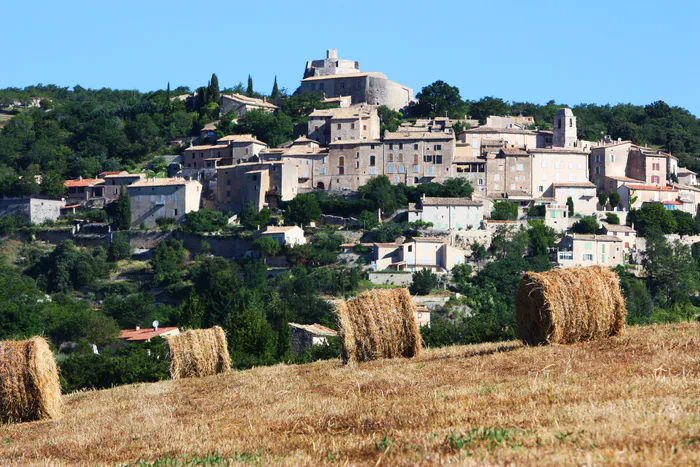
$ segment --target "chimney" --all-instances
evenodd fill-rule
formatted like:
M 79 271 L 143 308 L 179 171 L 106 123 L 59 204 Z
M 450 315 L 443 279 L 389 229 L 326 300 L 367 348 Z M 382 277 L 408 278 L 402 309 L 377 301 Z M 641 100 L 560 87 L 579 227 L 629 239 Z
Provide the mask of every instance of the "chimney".
M 140 330 L 140 326 L 138 325 L 134 328 L 138 331 Z

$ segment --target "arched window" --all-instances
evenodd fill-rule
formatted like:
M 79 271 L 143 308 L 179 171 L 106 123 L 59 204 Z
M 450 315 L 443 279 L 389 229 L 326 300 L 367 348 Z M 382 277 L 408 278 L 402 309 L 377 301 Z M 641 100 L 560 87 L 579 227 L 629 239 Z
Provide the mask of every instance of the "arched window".
M 340 175 L 344 175 L 344 156 L 340 156 L 339 159 L 339 163 L 338 174 Z
M 418 164 L 419 162 L 419 156 L 418 154 L 414 154 L 414 159 L 413 164 Z
M 388 162 L 393 162 L 394 160 L 393 154 L 391 153 L 389 153 L 388 158 Z
M 399 162 L 403 162 L 403 154 L 399 154 L 398 157 L 397 161 Z
M 339 159 L 339 166 L 344 166 L 344 156 L 340 156 Z

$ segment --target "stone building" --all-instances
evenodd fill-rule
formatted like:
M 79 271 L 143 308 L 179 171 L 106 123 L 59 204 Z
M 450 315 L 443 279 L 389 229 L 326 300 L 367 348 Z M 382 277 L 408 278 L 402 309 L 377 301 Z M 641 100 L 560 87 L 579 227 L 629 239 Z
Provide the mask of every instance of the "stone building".
M 433 228 L 440 230 L 472 230 L 480 228 L 482 222 L 484 218 L 484 202 L 480 200 L 475 200 L 467 198 L 450 198 L 428 197 L 424 196 L 417 204 L 409 203 L 408 216 L 409 222 L 413 222 L 420 221 L 433 224 Z
M 385 105 L 395 110 L 405 108 L 413 99 L 413 90 L 390 80 L 383 74 L 376 72 L 361 72 L 358 62 L 337 59 L 337 50 L 328 50 L 326 59 L 307 62 L 303 79 L 297 93 L 312 93 L 319 92 L 323 93 L 325 98 L 336 98 L 349 95 L 353 104 L 366 103 L 377 105 Z
M 380 136 L 380 124 L 376 106 L 371 106 L 364 104 L 344 108 L 324 109 L 316 110 L 309 115 L 307 136 L 311 139 L 315 140 L 322 146 L 326 146 L 334 141 L 343 140 L 377 140 Z
M 302 354 L 307 350 L 316 345 L 327 345 L 329 337 L 335 337 L 339 334 L 335 331 L 319 324 L 305 325 L 289 322 L 292 351 L 294 355 L 298 355 Z
M 252 202 L 259 211 L 264 207 L 276 207 L 278 199 L 284 201 L 291 200 L 297 193 L 297 187 L 298 169 L 294 163 L 285 161 L 267 161 L 263 162 L 252 162 L 229 166 L 221 166 L 217 170 L 216 203 L 219 210 L 239 212 L 243 210 L 247 204 Z
M 280 246 L 285 245 L 294 246 L 299 245 L 303 245 L 307 243 L 305 238 L 303 229 L 300 227 L 295 225 L 293 226 L 268 226 L 257 234 L 260 236 L 265 236 L 271 238 L 277 242 Z
M 454 177 L 463 178 L 470 181 L 476 192 L 485 195 L 487 186 L 486 173 L 487 158 L 484 156 L 473 156 L 471 146 L 457 144 L 455 148 L 455 156 L 453 160 L 454 170 Z
M 440 182 L 456 176 L 456 169 L 453 164 L 456 148 L 454 135 L 440 132 L 387 132 L 384 136 L 384 172 L 393 184 L 404 183 L 410 186 L 433 181 Z
M 103 177 L 104 181 L 103 185 L 104 189 L 103 196 L 109 201 L 113 201 L 119 199 L 122 186 L 126 187 L 137 181 L 138 181 L 144 178 L 144 174 L 131 174 L 126 172 L 115 174 L 108 174 Z
M 0 199 L 0 218 L 12 215 L 21 217 L 27 222 L 32 224 L 39 225 L 46 221 L 55 221 L 61 216 L 61 210 L 65 205 L 65 200 L 59 200 L 37 196 L 33 196 L 28 198 L 12 198 Z
M 559 109 L 559 111 L 554 119 L 553 147 L 572 148 L 577 147 L 577 141 L 578 141 L 576 120 L 571 109 L 567 108 Z
M 129 195 L 131 204 L 132 226 L 138 226 L 144 223 L 149 229 L 157 226 L 156 220 L 160 218 L 173 218 L 176 224 L 182 222 L 187 213 L 199 210 L 202 192 L 202 186 L 199 181 L 180 178 L 145 178 L 137 181 L 126 187 Z
M 329 148 L 321 148 L 316 141 L 303 137 L 299 137 L 288 147 L 281 150 L 279 156 L 279 160 L 294 164 L 297 168 L 297 188 L 299 193 L 312 191 L 314 187 L 314 169 L 324 161 L 328 159 L 329 152 Z M 263 154 L 263 158 L 267 159 L 269 152 Z
M 66 180 L 64 184 L 66 188 L 66 194 L 67 204 L 85 204 L 94 199 L 103 197 L 104 183 L 104 179 L 87 179 L 79 178 L 75 180 Z
M 596 186 L 590 181 L 582 182 L 570 182 L 556 183 L 552 184 L 552 197 L 556 200 L 556 204 L 561 205 L 566 205 L 568 198 L 572 199 L 574 206 L 574 210 L 575 214 L 579 214 L 585 216 L 591 216 L 596 212 L 598 203 L 596 191 Z
M 583 267 L 597 265 L 613 268 L 624 264 L 624 257 L 623 240 L 619 237 L 608 235 L 574 235 L 565 235 L 559 244 L 558 259 L 558 264 L 562 267 Z
M 184 159 L 184 168 L 189 169 L 196 169 L 215 168 L 219 166 L 229 165 L 247 162 L 251 157 L 259 155 L 262 151 L 268 148 L 268 145 L 249 134 L 242 135 L 227 135 L 217 140 L 215 145 L 209 145 L 191 146 L 185 150 Z
M 233 93 L 235 94 L 221 94 L 220 101 L 220 114 L 223 115 L 230 112 L 235 112 L 238 118 L 243 117 L 248 111 L 255 110 L 263 110 L 269 112 L 275 112 L 278 108 L 277 106 L 267 102 L 265 98 L 260 99 Z
M 313 183 L 315 188 L 326 190 L 350 190 L 355 191 L 373 176 L 383 174 L 383 152 L 384 148 L 381 142 L 377 140 L 339 140 L 331 143 L 328 149 L 328 155 L 318 159 L 313 169 Z
M 554 196 L 553 183 L 582 183 L 588 181 L 588 168 L 589 152 L 575 147 L 565 148 L 559 147 L 539 148 L 527 150 L 532 157 L 531 165 L 532 171 L 531 177 L 533 189 L 532 194 L 533 198 Z
M 417 271 L 427 269 L 437 273 L 445 273 L 450 271 L 454 266 L 465 262 L 465 255 L 464 251 L 454 247 L 450 243 L 449 237 L 443 238 L 418 237 L 404 242 L 402 238 L 393 243 L 373 243 L 374 256 L 374 270 Z
M 532 194 L 532 156 L 525 149 L 504 147 L 501 148 L 496 156 L 490 155 L 486 155 L 487 187 L 487 192 L 489 196 L 498 195 L 504 195 L 515 192 L 530 195 Z
M 471 147 L 471 157 L 479 157 L 489 152 L 496 153 L 503 147 L 528 149 L 537 147 L 537 132 L 516 127 L 508 128 L 499 128 L 483 126 L 463 131 L 457 135 L 459 144 Z

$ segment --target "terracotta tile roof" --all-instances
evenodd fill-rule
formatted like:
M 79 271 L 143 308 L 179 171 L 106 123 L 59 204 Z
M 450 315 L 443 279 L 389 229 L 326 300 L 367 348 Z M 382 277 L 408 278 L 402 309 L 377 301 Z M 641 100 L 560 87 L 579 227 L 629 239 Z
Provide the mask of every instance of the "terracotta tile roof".
M 662 201 L 662 204 L 667 205 L 682 205 L 683 203 L 677 200 L 668 200 L 666 201 Z
M 592 149 L 603 149 L 616 146 L 630 144 L 633 142 L 627 140 L 625 141 L 621 141 L 619 142 L 617 141 L 596 146 L 596 147 Z
M 523 149 L 517 148 L 509 148 L 505 147 L 500 149 L 500 153 L 501 153 L 507 156 L 527 156 L 529 155 L 527 151 Z
M 105 179 L 115 179 L 122 178 L 137 177 L 142 178 L 145 176 L 142 174 L 133 174 L 126 172 L 122 172 L 120 173 L 112 174 L 104 176 Z
M 263 232 L 262 230 L 261 234 L 280 233 L 285 233 L 295 229 L 300 229 L 300 227 L 296 226 L 281 226 L 279 227 L 267 227 Z
M 649 185 L 641 184 L 636 184 L 626 183 L 623 185 L 632 190 L 655 191 L 669 191 L 673 192 L 678 190 L 672 187 L 666 186 Z
M 609 235 L 602 235 L 580 234 L 575 234 L 573 235 L 566 235 L 571 237 L 575 240 L 590 241 L 617 242 L 622 242 L 622 239 L 618 237 Z
M 607 175 L 606 177 L 613 180 L 625 182 L 634 182 L 632 183 L 638 182 L 636 183 L 645 181 L 628 177 L 624 176 L 619 176 Z
M 619 224 L 611 224 L 604 221 L 601 221 L 601 226 L 606 230 L 612 232 L 634 232 L 636 231 L 632 228 L 628 226 Z
M 534 148 L 528 149 L 529 154 L 549 153 L 568 154 L 585 155 L 589 154 L 589 151 L 583 150 L 579 148 L 567 148 L 556 147 L 552 148 Z
M 156 330 L 153 328 L 131 329 L 121 330 L 118 338 L 128 341 L 145 341 L 164 334 L 171 333 L 179 329 L 176 327 L 163 327 Z
M 329 146 L 346 145 L 357 145 L 370 144 L 374 144 L 376 145 L 381 144 L 381 142 L 377 140 L 335 140 L 330 143 Z
M 185 152 L 200 151 L 206 151 L 214 149 L 224 149 L 228 148 L 228 146 L 224 144 L 219 144 L 221 145 L 206 145 L 192 146 L 188 148 L 185 149 Z
M 98 185 L 105 183 L 103 179 L 83 179 L 81 180 L 65 180 L 64 184 L 66 188 L 77 187 L 86 187 Z
M 680 174 L 696 174 L 696 173 L 684 167 L 679 167 L 677 171 L 679 175 Z
M 516 134 L 533 135 L 537 133 L 531 130 L 527 130 L 516 128 L 499 128 L 482 126 L 480 127 L 474 128 L 462 131 L 460 134 L 486 133 L 503 134 Z
M 420 243 L 438 243 L 442 244 L 447 242 L 448 238 L 422 237 L 415 237 L 414 239 L 413 237 L 413 242 Z
M 126 173 L 126 171 L 104 171 L 99 174 L 98 173 L 98 178 L 102 176 L 102 177 L 110 175 L 116 175 L 124 173 Z
M 129 189 L 133 188 L 144 187 L 174 186 L 182 185 L 186 185 L 189 183 L 200 183 L 196 180 L 189 180 L 182 178 L 146 178 L 139 180 L 128 186 Z

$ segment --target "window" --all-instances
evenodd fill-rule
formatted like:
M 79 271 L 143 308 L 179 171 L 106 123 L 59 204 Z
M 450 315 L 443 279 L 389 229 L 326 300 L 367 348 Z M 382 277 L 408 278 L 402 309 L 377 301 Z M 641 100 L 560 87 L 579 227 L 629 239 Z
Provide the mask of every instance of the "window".
M 441 144 L 438 144 L 434 146 L 434 148 L 436 151 L 440 151 L 441 149 Z
M 614 154 L 610 154 L 609 157 L 609 161 L 613 163 L 615 162 L 615 156 Z
M 479 179 L 478 180 L 478 184 L 479 186 L 483 186 L 483 179 L 481 178 Z
M 606 246 L 607 245 L 603 244 L 601 246 L 601 252 L 604 253 L 606 252 Z
M 393 174 L 394 173 L 394 169 L 393 165 L 389 165 L 388 168 L 388 172 L 389 174 Z
M 328 158 L 326 155 L 324 158 L 323 156 L 323 160 L 322 163 L 325 164 L 327 163 Z
M 376 156 L 374 155 L 370 155 L 369 165 L 371 166 L 375 166 L 376 164 Z
M 418 146 L 419 146 L 417 143 L 413 145 L 413 149 L 416 150 L 418 150 Z
M 658 163 L 653 163 L 652 166 L 652 170 L 658 171 L 659 169 L 660 171 L 660 164 Z
M 394 183 L 399 183 L 399 177 L 396 177 L 396 175 L 393 179 Z
M 495 174 L 494 176 L 494 180 L 497 181 L 501 180 L 500 179 L 500 174 Z
M 438 164 L 442 164 L 442 156 L 440 155 L 436 155 L 435 158 L 435 163 Z
M 355 124 L 353 123 L 350 124 L 350 129 L 355 129 Z
M 399 143 L 399 150 L 402 150 L 403 148 L 403 143 Z
M 137 196 L 137 202 L 140 203 L 141 203 L 141 196 L 139 196 L 141 195 Z
M 585 249 L 587 250 L 591 250 L 592 248 L 592 243 L 590 242 L 586 242 L 585 245 Z
M 500 184 L 496 183 L 494 185 L 494 190 L 498 190 L 499 189 L 499 185 Z
M 177 194 L 173 194 L 173 201 L 178 201 L 178 196 Z
M 326 174 L 326 169 L 325 167 L 321 167 L 320 170 L 320 174 L 322 175 Z
M 394 157 L 392 153 L 389 153 L 387 160 L 388 162 L 392 162 L 394 161 Z
M 555 161 L 555 169 L 559 169 L 560 167 L 560 163 L 559 161 Z
M 398 168 L 398 173 L 404 173 L 404 165 L 399 165 Z
M 367 131 L 365 130 L 367 130 L 367 125 L 363 125 L 363 130 Z
M 515 190 L 515 184 L 511 183 L 510 186 L 510 190 Z
M 655 184 L 659 184 L 660 182 L 660 177 L 658 176 L 652 176 L 651 178 L 651 182 Z
M 153 202 L 155 202 L 155 195 L 151 195 L 150 197 L 150 201 Z
M 573 127 L 573 120 L 574 119 L 570 118 L 570 122 L 568 123 L 570 123 L 570 127 Z
M 340 156 L 339 159 L 339 166 L 344 166 L 344 156 Z
M 360 154 L 359 150 L 357 153 L 356 151 L 356 159 L 359 159 L 360 155 Z
M 573 260 L 573 252 L 560 252 L 559 255 L 559 259 L 562 260 Z
M 479 147 L 478 145 L 478 141 L 477 139 L 473 139 L 472 144 L 472 148 L 476 148 L 475 149 Z
M 375 167 L 371 167 L 369 172 L 370 172 L 371 175 L 375 175 L 376 173 L 376 169 Z
M 600 155 L 598 154 L 596 155 L 595 156 L 595 161 L 596 163 L 600 163 L 601 159 Z
M 600 173 L 600 167 L 595 167 L 594 169 L 594 173 L 597 175 L 601 174 Z
M 356 165 L 355 163 L 356 169 L 359 169 L 360 165 L 359 161 L 356 161 Z
M 178 215 L 178 209 L 174 209 L 174 217 L 177 217 Z
M 393 150 L 393 143 L 389 144 L 389 149 L 392 150 Z
M 397 161 L 399 162 L 403 162 L 403 154 L 398 154 L 398 156 Z
M 544 191 L 544 187 L 541 185 L 539 185 L 538 188 L 538 192 L 542 192 Z
M 337 126 L 337 130 L 341 130 L 342 124 L 338 123 Z
M 542 160 L 541 165 L 542 168 L 546 168 L 547 166 L 547 162 L 546 160 Z
M 584 254 L 584 261 L 593 261 L 593 255 L 591 254 Z
M 524 170 L 524 165 L 522 164 L 517 164 L 517 171 L 519 171 L 519 172 Z
M 414 164 L 418 164 L 419 162 L 419 156 L 418 154 L 414 154 L 413 162 Z
M 569 169 L 573 169 L 574 167 L 574 166 L 573 162 L 569 162 L 568 167 Z
M 419 171 L 419 166 L 414 164 L 413 167 L 413 173 L 418 173 Z

